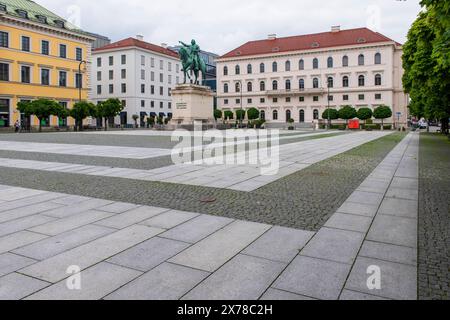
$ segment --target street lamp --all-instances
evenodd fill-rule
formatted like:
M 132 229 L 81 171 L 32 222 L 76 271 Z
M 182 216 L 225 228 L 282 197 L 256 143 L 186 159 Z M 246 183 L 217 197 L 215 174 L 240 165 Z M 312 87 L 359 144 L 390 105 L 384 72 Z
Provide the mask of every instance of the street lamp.
M 81 68 L 82 64 L 87 65 L 87 62 L 85 60 L 81 60 L 78 67 L 78 73 L 80 78 L 79 81 L 79 102 L 81 102 L 82 98 L 82 79 Z
M 243 92 L 242 81 L 240 80 L 236 81 L 239 83 L 240 99 L 240 111 L 241 109 L 240 118 L 240 126 L 242 129 L 243 118 L 242 120 L 243 114 L 243 100 L 242 102 L 243 96 Z
M 330 108 L 330 78 L 328 78 L 327 81 L 327 88 L 328 94 L 327 92 L 328 112 L 328 123 L 327 127 L 329 131 L 331 129 L 331 125 Z

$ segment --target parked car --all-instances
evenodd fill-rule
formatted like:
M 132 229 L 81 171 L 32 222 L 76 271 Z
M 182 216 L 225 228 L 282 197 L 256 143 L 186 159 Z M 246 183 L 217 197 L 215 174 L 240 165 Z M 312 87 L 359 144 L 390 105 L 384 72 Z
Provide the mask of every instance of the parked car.
M 428 123 L 425 121 L 420 121 L 419 124 L 419 128 L 422 129 L 427 129 L 428 127 Z

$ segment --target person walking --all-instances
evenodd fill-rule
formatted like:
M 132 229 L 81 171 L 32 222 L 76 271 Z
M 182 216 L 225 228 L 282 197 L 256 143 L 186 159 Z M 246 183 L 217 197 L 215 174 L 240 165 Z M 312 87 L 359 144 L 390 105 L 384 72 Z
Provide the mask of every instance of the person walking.
M 16 120 L 15 124 L 14 125 L 15 129 L 15 133 L 19 133 L 20 131 L 20 124 L 19 120 Z

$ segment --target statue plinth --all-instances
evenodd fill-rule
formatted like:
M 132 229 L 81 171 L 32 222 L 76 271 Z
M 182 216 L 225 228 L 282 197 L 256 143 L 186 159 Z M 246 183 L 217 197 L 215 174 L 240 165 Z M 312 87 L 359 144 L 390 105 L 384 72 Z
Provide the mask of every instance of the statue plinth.
M 190 126 L 194 124 L 194 122 L 199 121 L 205 124 L 214 123 L 214 92 L 208 87 L 191 84 L 179 84 L 171 92 L 172 98 L 173 117 L 170 124 L 177 127 Z

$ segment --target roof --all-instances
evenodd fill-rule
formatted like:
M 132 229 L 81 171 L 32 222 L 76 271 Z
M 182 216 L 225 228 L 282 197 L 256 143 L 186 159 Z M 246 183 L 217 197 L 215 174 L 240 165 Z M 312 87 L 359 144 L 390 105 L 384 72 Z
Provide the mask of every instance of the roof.
M 98 52 L 118 49 L 132 47 L 137 47 L 146 50 L 154 52 L 173 57 L 174 58 L 179 59 L 179 54 L 169 49 L 130 37 L 130 38 L 125 39 L 96 49 L 92 52 Z
M 87 35 L 84 31 L 73 25 L 63 18 L 57 15 L 40 5 L 33 1 L 29 0 L 0 0 L 0 12 L 13 17 L 22 19 L 26 19 L 36 23 L 62 29 L 80 34 Z M 18 13 L 21 11 L 26 11 L 27 17 L 25 18 Z M 2 10 L 2 6 L 6 7 L 6 11 Z
M 309 50 L 323 48 L 367 44 L 382 42 L 394 42 L 393 40 L 379 33 L 372 31 L 367 28 L 358 28 L 356 29 L 342 30 L 335 32 L 326 32 L 314 34 L 296 36 L 263 40 L 251 41 L 239 47 L 220 57 L 221 59 L 226 58 L 231 58 L 284 52 Z

